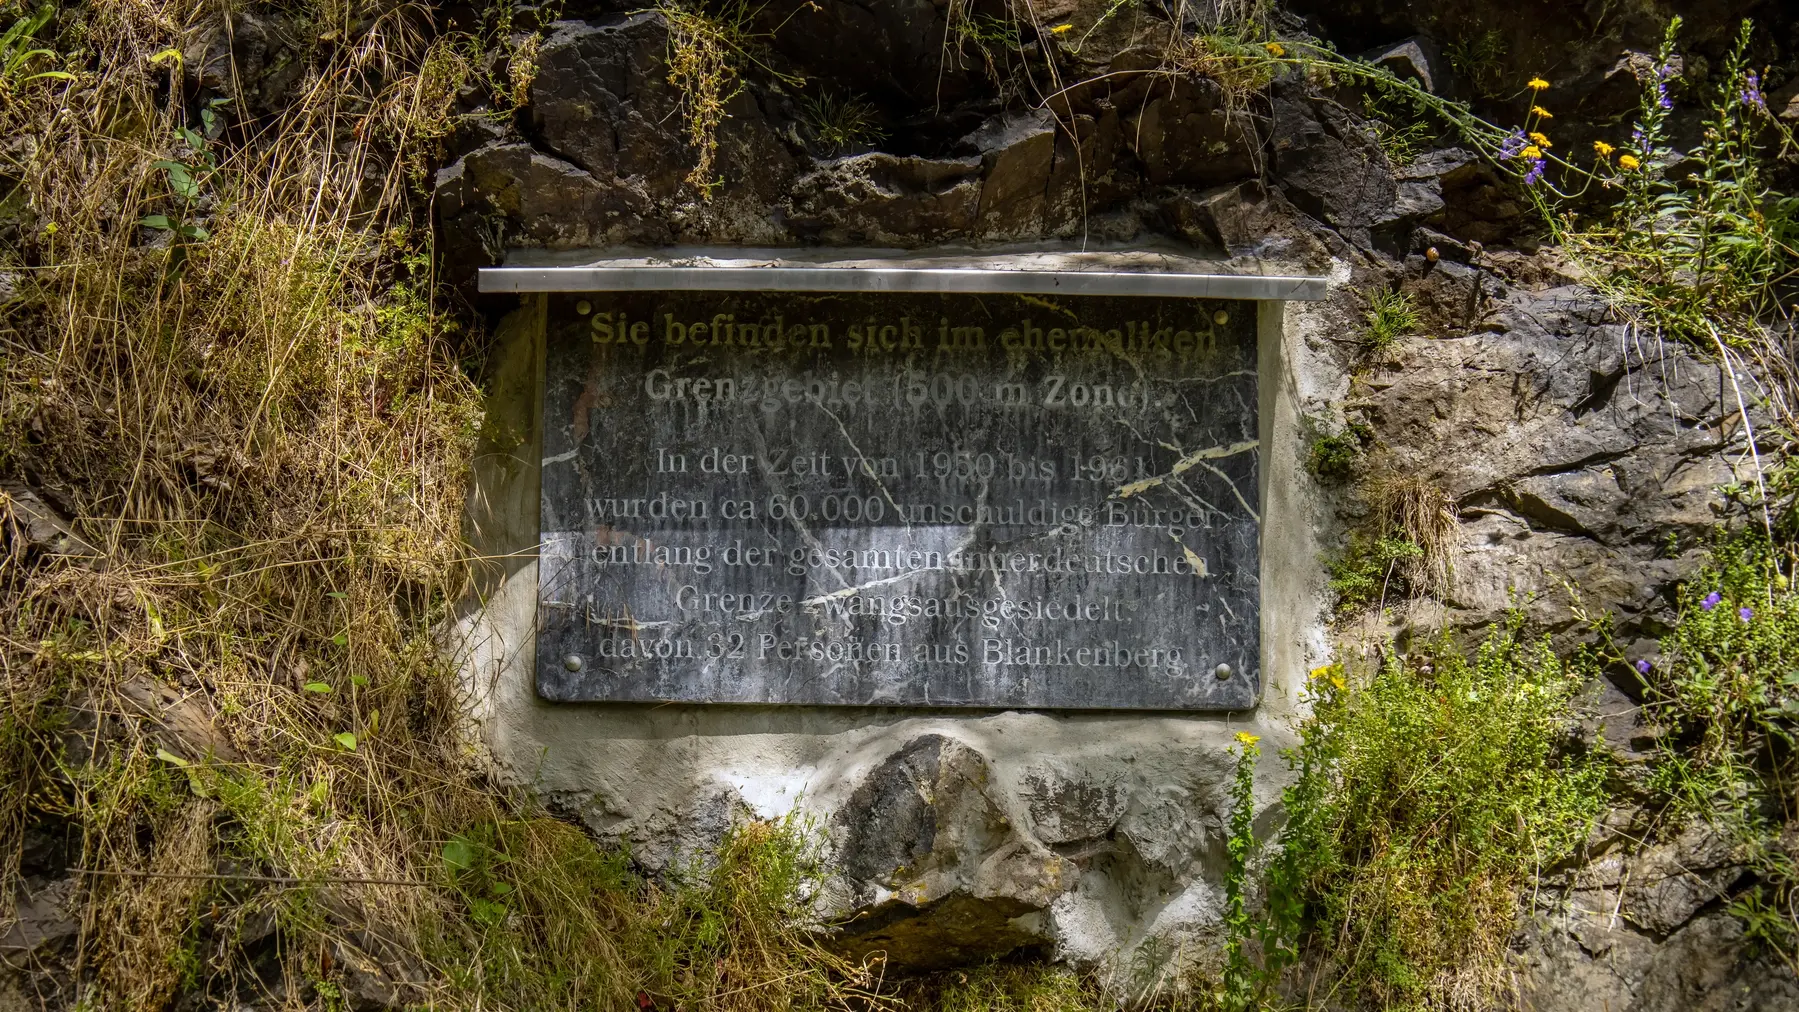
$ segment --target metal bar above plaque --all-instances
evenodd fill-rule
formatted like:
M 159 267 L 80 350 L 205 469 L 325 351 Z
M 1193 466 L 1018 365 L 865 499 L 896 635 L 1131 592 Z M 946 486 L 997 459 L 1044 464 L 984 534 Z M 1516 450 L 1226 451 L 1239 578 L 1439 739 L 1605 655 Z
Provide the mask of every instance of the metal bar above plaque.
M 537 684 L 546 700 L 1014 708 L 1236 710 L 1258 702 L 1260 643 L 1256 303 L 1203 298 L 953 291 L 666 290 L 557 291 L 547 300 Z

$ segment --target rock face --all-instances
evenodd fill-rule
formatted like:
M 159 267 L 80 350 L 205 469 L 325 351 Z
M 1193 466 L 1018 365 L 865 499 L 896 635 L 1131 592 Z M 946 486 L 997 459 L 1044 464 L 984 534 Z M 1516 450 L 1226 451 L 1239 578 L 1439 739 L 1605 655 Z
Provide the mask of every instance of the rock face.
M 1203 76 L 1163 73 L 1144 39 L 1166 22 L 1090 0 L 1064 0 L 1038 13 L 1078 26 L 986 51 L 946 24 L 956 4 L 819 2 L 792 13 L 767 9 L 767 46 L 727 105 L 709 198 L 682 181 L 695 162 L 681 127 L 681 96 L 667 80 L 668 29 L 658 14 L 597 15 L 548 27 L 527 104 L 507 127 L 477 136 L 437 178 L 435 211 L 451 277 L 462 278 L 506 249 L 697 243 L 911 247 L 1027 241 L 1168 241 L 1328 275 L 1341 284 L 1328 304 L 1286 310 L 1282 369 L 1293 412 L 1329 429 L 1353 420 L 1374 428 L 1381 465 L 1443 491 L 1460 511 L 1451 585 L 1440 601 L 1406 603 L 1387 631 L 1404 636 L 1448 626 L 1472 639 L 1516 605 L 1567 641 L 1577 635 L 1565 587 L 1615 614 L 1631 659 L 1646 655 L 1671 618 L 1673 589 L 1699 562 L 1705 534 L 1730 510 L 1718 487 L 1744 480 L 1768 423 L 1709 359 L 1631 332 L 1567 269 L 1523 242 L 1535 214 L 1526 196 L 1471 152 L 1449 146 L 1394 165 L 1350 88 L 1325 93 L 1291 75 L 1245 106 Z M 1111 969 L 1210 958 L 1220 939 L 1231 734 L 1242 722 L 1040 714 L 832 713 L 613 708 L 557 711 L 530 697 L 527 677 L 483 697 L 500 771 L 605 838 L 625 838 L 649 868 L 670 867 L 704 850 L 734 819 L 804 809 L 822 816 L 837 873 L 819 903 L 841 950 L 916 969 L 960 965 L 1025 949 Z M 1531 1009 L 1790 1008 L 1799 1003 L 1791 977 L 1757 958 L 1723 905 L 1741 871 L 1713 842 L 1685 838 L 1639 851 L 1619 842 L 1542 894 L 1519 935 L 1521 982 Z M 1517 118 L 1505 101 L 1531 73 L 1555 71 L 1558 142 L 1573 150 L 1619 133 L 1660 30 L 1656 5 L 1427 5 L 1371 0 L 1293 5 L 1322 36 L 1435 90 Z M 1311 572 L 1286 669 L 1250 725 L 1279 745 L 1307 666 L 1325 659 L 1320 580 Z M 1357 518 L 1354 498 L 1298 479 L 1290 521 L 1299 567 L 1310 567 Z M 1366 295 L 1382 287 L 1412 295 L 1425 325 L 1372 361 L 1357 349 Z M 812 146 L 818 95 L 866 99 L 877 141 L 832 154 Z M 1621 670 L 1592 693 L 1612 747 L 1630 759 L 1637 683 Z M 1279 761 L 1267 761 L 1258 784 L 1258 829 L 1278 827 Z M 531 569 L 493 593 L 489 610 L 528 610 L 536 595 Z M 510 671 L 525 642 L 481 647 L 492 671 Z M 1270 446 L 1270 465 L 1299 475 L 1304 445 Z M 515 535 L 492 554 L 530 550 L 535 502 Z M 529 462 L 541 458 L 528 440 L 491 449 Z M 1700 50 L 1716 45 L 1722 15 L 1696 28 Z M 1061 75 L 1051 84 L 1019 76 L 1049 64 Z M 520 416 L 490 430 L 527 433 L 536 422 Z
M 1717 488 L 1754 477 L 1742 418 L 1721 368 L 1676 346 L 1636 341 L 1591 292 L 1571 285 L 1534 291 L 1508 284 L 1501 275 L 1444 262 L 1429 276 L 1403 282 L 1421 293 L 1420 303 L 1452 316 L 1477 308 L 1466 337 L 1408 339 L 1390 368 L 1371 373 L 1352 394 L 1350 409 L 1389 437 L 1390 466 L 1442 489 L 1458 503 L 1463 521 L 1447 621 L 1458 627 L 1477 628 L 1518 602 L 1543 626 L 1558 630 L 1573 624 L 1563 580 L 1617 611 L 1623 634 L 1644 637 L 1644 650 L 1672 617 L 1669 594 L 1675 581 L 1696 565 L 1708 533 L 1722 518 L 1726 505 Z M 1751 428 L 1765 428 L 1768 420 L 1750 413 Z
M 1775 1010 L 1799 1005 L 1799 981 L 1745 937 L 1743 922 L 1720 908 L 1743 871 L 1729 842 L 1704 827 L 1694 827 L 1669 840 L 1641 848 L 1622 846 L 1627 840 L 1614 836 L 1591 863 L 1548 884 L 1522 926 L 1521 984 L 1532 1008 L 1567 1009 L 1605 1007 L 1633 1012 L 1691 1009 Z

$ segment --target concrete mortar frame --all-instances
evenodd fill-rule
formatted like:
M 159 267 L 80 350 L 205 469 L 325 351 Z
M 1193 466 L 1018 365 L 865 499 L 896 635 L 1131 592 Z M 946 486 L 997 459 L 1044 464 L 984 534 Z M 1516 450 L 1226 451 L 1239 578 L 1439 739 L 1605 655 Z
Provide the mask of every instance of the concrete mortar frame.
M 1257 796 L 1264 807 L 1279 798 L 1279 750 L 1300 707 L 1306 669 L 1324 653 L 1329 599 L 1318 562 L 1326 511 L 1305 473 L 1301 405 L 1331 396 L 1341 377 L 1316 375 L 1311 348 L 1330 326 L 1312 304 L 1342 280 L 1200 257 L 1186 250 L 1066 252 L 686 249 L 571 253 L 522 252 L 480 273 L 480 291 L 521 296 L 496 333 L 488 412 L 473 468 L 467 528 L 478 562 L 474 588 L 446 629 L 446 645 L 461 672 L 476 733 L 498 776 L 581 820 L 600 837 L 626 837 L 651 866 L 708 843 L 738 811 L 771 819 L 799 808 L 831 828 L 868 772 L 923 736 L 939 736 L 974 750 L 987 762 L 985 794 L 1019 831 L 1055 843 L 1054 794 L 1100 789 L 1127 797 L 1124 810 L 1160 826 L 1182 810 L 1215 815 L 1229 785 L 1234 733 L 1247 729 L 1267 738 Z M 1261 548 L 1261 703 L 1247 712 L 1057 711 L 821 706 L 546 702 L 535 691 L 537 564 L 547 294 L 551 292 L 677 290 L 1084 294 L 1198 297 L 1257 301 Z M 1149 912 L 1120 912 L 1074 888 L 1044 912 L 1039 930 L 1071 958 L 1109 959 L 1153 934 Z M 1139 848 L 1193 850 L 1174 883 L 1195 911 L 1216 910 L 1209 829 L 1134 830 Z

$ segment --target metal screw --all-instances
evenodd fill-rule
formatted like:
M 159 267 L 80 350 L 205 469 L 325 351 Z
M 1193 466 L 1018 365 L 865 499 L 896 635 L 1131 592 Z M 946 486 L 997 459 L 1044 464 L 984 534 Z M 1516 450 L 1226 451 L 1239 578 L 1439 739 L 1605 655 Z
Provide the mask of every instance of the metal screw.
M 571 672 L 577 672 L 581 670 L 584 664 L 583 658 L 576 654 L 571 654 L 564 657 L 562 661 L 564 668 Z
M 586 300 L 581 300 L 576 305 L 576 310 L 579 315 L 588 315 L 592 309 L 591 303 Z
M 1215 313 L 1213 318 L 1216 325 L 1223 325 L 1229 322 L 1230 316 L 1228 311 L 1220 310 Z
M 1227 663 L 1220 663 L 1214 669 L 1214 675 L 1219 680 L 1227 680 L 1232 676 L 1233 672 L 1231 666 Z

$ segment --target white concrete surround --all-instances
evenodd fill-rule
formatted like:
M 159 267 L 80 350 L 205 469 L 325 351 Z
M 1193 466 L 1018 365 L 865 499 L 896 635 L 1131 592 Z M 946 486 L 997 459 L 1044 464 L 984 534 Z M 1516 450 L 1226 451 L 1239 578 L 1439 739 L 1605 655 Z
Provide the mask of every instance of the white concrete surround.
M 1303 465 L 1309 446 L 1301 415 L 1341 397 L 1346 382 L 1312 346 L 1331 331 L 1327 307 L 1297 302 L 1260 303 L 1261 564 L 1263 704 L 1250 713 L 1187 715 L 545 703 L 537 698 L 533 680 L 544 297 L 526 294 L 500 327 L 492 390 L 470 505 L 471 539 L 487 561 L 450 638 L 466 679 L 472 718 L 498 776 L 605 838 L 624 838 L 652 868 L 704 850 L 734 817 L 778 817 L 797 809 L 815 818 L 828 847 L 842 838 L 852 796 L 870 772 L 922 735 L 937 734 L 985 758 L 978 789 L 1004 826 L 1000 843 L 1033 856 L 1037 884 L 1023 889 L 992 844 L 958 843 L 940 830 L 936 846 L 970 849 L 937 862 L 935 877 L 906 885 L 838 882 L 823 890 L 820 903 L 839 912 L 900 897 L 926 905 L 944 895 L 1026 897 L 1012 927 L 1046 943 L 1058 956 L 1125 970 L 1154 963 L 1153 973 L 1173 972 L 1175 962 L 1212 959 L 1222 903 L 1223 835 L 1237 731 L 1263 737 L 1258 789 L 1263 831 L 1274 829 L 1291 721 L 1301 711 L 1307 670 L 1327 654 L 1328 595 L 1320 559 L 1333 520 Z

